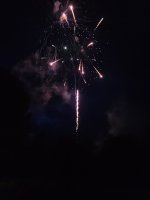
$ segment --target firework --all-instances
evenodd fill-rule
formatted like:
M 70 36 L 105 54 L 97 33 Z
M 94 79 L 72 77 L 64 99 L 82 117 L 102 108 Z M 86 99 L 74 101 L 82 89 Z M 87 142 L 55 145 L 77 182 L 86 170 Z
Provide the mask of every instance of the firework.
M 57 14 L 56 21 L 53 22 L 46 38 L 46 43 L 44 40 L 45 47 L 42 47 L 43 53 L 40 58 L 47 58 L 48 56 L 47 62 L 50 66 L 54 66 L 54 68 L 57 63 L 58 69 L 56 74 L 55 72 L 55 77 L 51 78 L 53 82 L 57 83 L 58 80 L 60 85 L 61 83 L 63 87 L 75 90 L 75 98 L 76 104 L 75 102 L 76 118 L 76 133 L 78 133 L 79 127 L 79 122 L 80 96 L 79 92 L 83 84 L 82 85 L 83 81 L 86 85 L 87 83 L 93 77 L 93 71 L 97 73 L 100 78 L 103 78 L 103 75 L 101 73 L 94 65 L 98 65 L 97 61 L 96 56 L 100 48 L 98 46 L 98 42 L 96 42 L 96 46 L 94 41 L 98 41 L 95 38 L 95 30 L 99 27 L 103 20 L 103 18 L 99 21 L 95 29 L 91 33 L 92 27 L 86 23 L 84 24 L 79 21 L 77 22 L 76 17 L 74 11 L 74 6 L 67 3 L 63 6 L 61 2 L 62 8 L 54 14 L 58 13 Z M 49 52 L 47 52 L 47 46 L 50 46 L 51 48 Z M 47 59 L 41 59 L 43 63 Z M 73 24 L 72 22 L 73 17 Z M 68 26 L 64 25 L 67 24 Z

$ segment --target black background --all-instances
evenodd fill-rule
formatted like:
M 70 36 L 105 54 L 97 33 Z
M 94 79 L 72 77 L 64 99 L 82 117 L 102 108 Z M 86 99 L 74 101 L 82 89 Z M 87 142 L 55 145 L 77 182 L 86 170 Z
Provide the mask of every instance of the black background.
M 11 73 L 14 65 L 30 56 L 39 46 L 39 39 L 48 23 L 48 19 L 49 13 L 52 7 L 52 1 L 40 0 L 22 1 L 18 2 L 16 1 L 1 1 L 1 33 L 0 44 L 1 48 L 0 57 L 0 63 L 1 67 L 0 76 L 0 114 L 1 118 L 0 125 L 0 185 L 1 195 L 4 194 L 4 198 L 27 199 L 41 198 L 42 199 L 67 196 L 71 199 L 80 197 L 87 198 L 90 194 L 92 199 L 96 196 L 99 198 L 111 198 L 113 194 L 119 195 L 120 199 L 127 197 L 124 199 L 148 199 L 149 193 L 149 143 L 149 67 L 148 63 L 149 57 L 149 43 L 148 39 L 150 31 L 148 21 L 149 11 L 148 6 L 144 2 L 118 1 L 101 1 L 95 0 L 82 2 L 82 6 L 86 7 L 88 16 L 96 20 L 99 19 L 99 15 L 104 16 L 105 20 L 102 31 L 99 36 L 104 41 L 109 44 L 105 46 L 104 55 L 104 69 L 105 79 L 100 83 L 94 82 L 90 88 L 86 89 L 82 101 L 84 104 L 82 107 L 81 128 L 79 137 L 68 131 L 65 125 L 60 127 L 61 118 L 58 119 L 58 123 L 41 131 L 37 131 L 30 121 L 30 115 L 26 114 L 28 110 L 30 99 L 29 95 L 25 92 L 23 87 Z M 111 126 L 106 113 L 110 112 L 122 103 L 126 106 L 121 107 L 121 113 L 116 121 L 124 127 L 116 134 L 109 134 Z M 117 117 L 112 113 L 112 120 Z M 76 3 L 81 4 L 80 0 Z

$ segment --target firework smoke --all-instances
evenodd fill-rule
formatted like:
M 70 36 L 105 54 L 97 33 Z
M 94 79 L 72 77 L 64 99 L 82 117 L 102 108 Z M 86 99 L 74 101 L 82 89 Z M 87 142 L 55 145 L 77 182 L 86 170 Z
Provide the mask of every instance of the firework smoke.
M 61 2 L 60 1 L 56 1 L 54 4 L 54 7 L 53 12 L 56 13 L 59 11 L 61 4 Z

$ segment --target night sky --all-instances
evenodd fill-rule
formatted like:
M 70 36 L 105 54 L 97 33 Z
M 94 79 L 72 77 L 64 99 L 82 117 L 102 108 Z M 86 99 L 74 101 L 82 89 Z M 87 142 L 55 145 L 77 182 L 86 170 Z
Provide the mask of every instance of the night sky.
M 126 195 L 126 199 L 148 199 L 150 186 L 149 180 L 150 176 L 149 153 L 150 148 L 149 125 L 149 104 L 150 100 L 149 85 L 149 76 L 150 72 L 148 64 L 149 54 L 148 38 L 150 34 L 150 30 L 148 20 L 149 7 L 142 2 L 116 1 L 105 0 L 100 1 L 96 0 L 75 1 L 76 4 L 86 11 L 86 15 L 94 20 L 98 20 L 104 16 L 104 22 L 101 29 L 98 34 L 98 38 L 102 44 L 102 67 L 104 75 L 104 79 L 95 81 L 88 87 L 82 88 L 80 126 L 79 135 L 76 135 L 74 131 L 75 124 L 73 105 L 65 104 L 59 97 L 53 98 L 45 108 L 41 105 L 35 106 L 31 106 L 31 98 L 23 83 L 19 79 L 15 72 L 15 67 L 21 62 L 25 60 L 40 48 L 40 43 L 45 29 L 49 26 L 49 22 L 52 20 L 51 11 L 53 8 L 53 1 L 43 0 L 34 0 L 18 1 L 13 1 L 2 1 L 1 13 L 0 62 L 0 154 L 0 195 L 4 195 L 6 200 L 13 197 L 16 199 L 47 199 L 45 198 L 54 199 L 66 197 L 78 199 L 83 195 L 84 199 L 92 194 L 91 199 L 107 197 L 112 198 L 113 195 L 119 195 L 120 199 Z

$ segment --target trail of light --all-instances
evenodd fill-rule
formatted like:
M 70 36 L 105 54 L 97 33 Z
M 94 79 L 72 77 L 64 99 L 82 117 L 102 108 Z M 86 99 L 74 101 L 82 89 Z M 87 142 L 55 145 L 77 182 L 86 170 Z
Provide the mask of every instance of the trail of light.
M 79 94 L 79 90 L 77 90 L 76 93 L 76 133 L 78 133 L 79 125 L 79 109 L 80 105 L 79 107 L 79 101 L 80 95 Z
M 96 69 L 93 65 L 93 67 L 98 74 L 100 78 L 103 78 L 103 76 L 97 69 L 97 67 Z
M 95 45 L 93 44 L 95 43 L 91 42 L 86 46 L 89 47 Z
M 54 60 L 56 60 L 57 54 L 57 49 L 55 45 L 52 45 L 52 47 L 56 49 L 55 50 Z
M 104 19 L 103 17 L 98 23 L 95 29 L 93 30 L 96 30 L 100 25 Z
M 77 23 L 76 18 L 74 13 L 74 9 L 72 5 L 69 6 L 69 7 L 72 13 L 74 20 L 74 21 L 77 26 Z
M 82 75 L 86 74 L 85 73 L 83 63 L 82 64 Z
M 68 25 L 69 26 L 68 18 L 66 14 L 64 13 L 63 13 L 60 18 L 60 20 L 61 22 L 66 21 L 66 22 Z
M 78 70 L 81 71 L 82 61 L 80 60 L 79 66 Z
M 50 63 L 50 66 L 52 66 L 61 60 L 63 59 L 61 58 L 62 59 L 55 60 L 55 61 Z
M 83 78 L 84 83 L 87 84 L 86 80 Z

